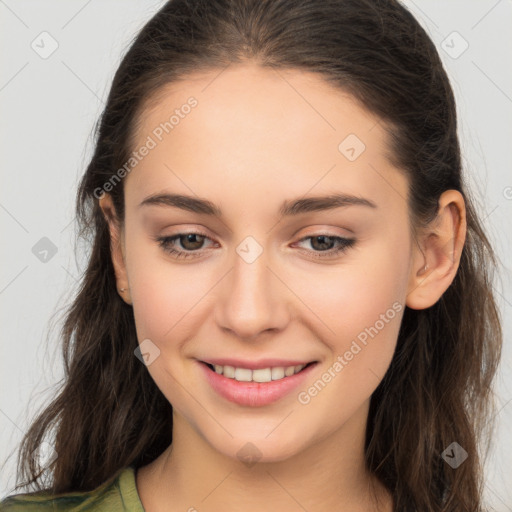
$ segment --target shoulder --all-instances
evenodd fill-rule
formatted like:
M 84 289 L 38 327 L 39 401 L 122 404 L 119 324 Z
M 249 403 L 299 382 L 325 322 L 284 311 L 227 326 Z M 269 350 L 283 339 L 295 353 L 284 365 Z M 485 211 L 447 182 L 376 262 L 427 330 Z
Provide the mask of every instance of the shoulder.
M 8 496 L 0 502 L 0 512 L 97 512 L 144 512 L 135 484 L 135 470 L 131 465 L 123 468 L 101 485 L 92 491 L 82 492 L 72 492 L 55 495 L 51 495 L 46 491 Z

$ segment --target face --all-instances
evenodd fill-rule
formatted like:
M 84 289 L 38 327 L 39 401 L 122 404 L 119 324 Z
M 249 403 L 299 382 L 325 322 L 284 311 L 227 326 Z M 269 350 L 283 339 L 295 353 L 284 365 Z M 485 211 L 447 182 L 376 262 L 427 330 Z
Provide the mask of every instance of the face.
M 406 177 L 388 162 L 384 126 L 348 96 L 314 75 L 296 71 L 273 71 L 246 65 L 196 75 L 166 87 L 141 117 L 134 150 L 151 147 L 124 180 L 126 211 L 122 232 L 123 264 L 115 270 L 127 278 L 139 342 L 148 354 L 148 371 L 179 417 L 217 451 L 233 457 L 248 441 L 256 446 L 263 461 L 282 460 L 339 431 L 368 401 L 391 363 L 407 295 L 412 251 L 407 204 L 408 184 Z M 181 195 L 208 201 L 215 213 L 173 199 L 169 195 Z M 348 196 L 336 202 L 306 200 L 335 195 Z M 307 366 L 293 376 L 283 368 Z

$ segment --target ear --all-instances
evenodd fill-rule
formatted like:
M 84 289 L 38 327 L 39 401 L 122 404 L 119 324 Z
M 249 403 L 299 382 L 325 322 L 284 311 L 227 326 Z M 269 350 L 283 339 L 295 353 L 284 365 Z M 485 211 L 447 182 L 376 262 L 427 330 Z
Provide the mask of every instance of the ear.
M 109 194 L 105 193 L 99 198 L 99 205 L 108 224 L 110 235 L 110 249 L 112 261 L 115 273 L 118 292 L 123 300 L 127 303 L 131 305 L 130 289 L 127 277 L 124 247 L 124 238 L 120 223 L 113 204 L 112 198 Z
M 466 236 L 466 214 L 464 198 L 461 193 L 455 190 L 447 190 L 439 198 L 437 216 L 427 228 L 422 231 L 413 254 L 413 262 L 409 279 L 406 305 L 412 309 L 425 309 L 435 304 L 448 288 L 456 276 Z

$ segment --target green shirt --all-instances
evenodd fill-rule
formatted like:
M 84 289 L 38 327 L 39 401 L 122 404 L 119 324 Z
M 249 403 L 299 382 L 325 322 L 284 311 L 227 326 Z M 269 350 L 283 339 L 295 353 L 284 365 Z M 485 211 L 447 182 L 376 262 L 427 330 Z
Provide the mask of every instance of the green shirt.
M 135 479 L 135 470 L 131 465 L 120 470 L 109 479 L 94 490 L 86 492 L 72 492 L 53 495 L 49 495 L 47 491 L 36 493 L 11 495 L 0 502 L 0 512 L 87 512 L 91 511 L 104 512 L 145 512 L 137 491 Z

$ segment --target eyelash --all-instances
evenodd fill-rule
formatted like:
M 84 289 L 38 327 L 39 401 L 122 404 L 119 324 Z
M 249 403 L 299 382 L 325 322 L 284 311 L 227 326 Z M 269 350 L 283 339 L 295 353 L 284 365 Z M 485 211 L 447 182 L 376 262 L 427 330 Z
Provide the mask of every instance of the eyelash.
M 195 258 L 201 256 L 196 253 L 199 251 L 189 251 L 177 250 L 172 247 L 173 242 L 186 235 L 195 235 L 210 239 L 206 234 L 197 232 L 176 233 L 176 235 L 164 237 L 157 237 L 156 240 L 163 249 L 166 252 L 177 259 Z M 318 237 L 326 237 L 332 239 L 340 244 L 338 248 L 334 249 L 329 249 L 325 251 L 307 251 L 310 252 L 317 253 L 313 258 L 320 259 L 324 259 L 331 258 L 343 253 L 354 246 L 357 240 L 353 238 L 347 238 L 326 234 L 319 233 L 321 234 L 312 235 L 302 238 L 299 242 Z

